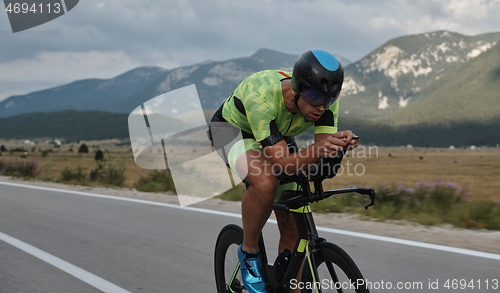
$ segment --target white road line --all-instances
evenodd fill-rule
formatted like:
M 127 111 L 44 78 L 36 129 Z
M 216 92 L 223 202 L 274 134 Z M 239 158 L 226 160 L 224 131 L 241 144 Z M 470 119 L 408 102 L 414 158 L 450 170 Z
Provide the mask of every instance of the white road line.
M 500 260 L 500 255 L 496 254 L 478 251 L 447 246 L 420 242 L 390 237 L 374 235 L 348 231 L 330 228 L 324 227 L 317 227 L 317 231 L 322 231 L 332 233 L 369 239 L 393 243 L 404 245 L 430 249 L 443 251 L 456 253 L 466 255 L 485 258 L 497 260 Z
M 132 293 L 101 278 L 52 255 L 37 248 L 1 232 L 0 233 L 0 240 L 1 240 L 31 255 L 52 265 L 69 274 L 94 287 L 104 292 L 117 293 Z
M 500 255 L 496 254 L 466 249 L 426 243 L 402 239 L 376 235 L 349 231 L 318 226 L 316 230 L 325 232 L 355 237 L 392 243 L 429 249 L 449 252 L 466 255 L 497 260 L 500 260 Z M 192 211 L 212 214 L 232 217 L 241 218 L 240 214 L 190 207 L 182 207 L 178 205 L 142 200 L 113 196 L 102 195 L 90 193 L 59 189 L 12 183 L 0 182 L 0 184 L 27 188 L 74 194 L 93 197 L 132 202 L 152 205 L 165 207 Z M 276 223 L 275 220 L 270 219 L 268 222 L 272 223 Z

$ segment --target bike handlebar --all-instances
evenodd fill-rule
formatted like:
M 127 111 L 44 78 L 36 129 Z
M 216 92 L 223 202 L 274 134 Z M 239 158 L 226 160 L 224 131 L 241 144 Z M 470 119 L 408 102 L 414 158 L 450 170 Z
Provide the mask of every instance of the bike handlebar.
M 345 189 L 342 189 L 326 191 L 323 193 L 325 194 L 324 198 L 326 198 L 336 194 L 355 192 L 359 194 L 367 195 L 371 198 L 371 203 L 366 206 L 365 205 L 365 209 L 369 209 L 367 208 L 374 205 L 374 204 L 376 193 L 375 195 L 375 190 L 370 188 L 349 188 Z
M 317 197 L 319 194 L 319 192 L 308 192 L 311 194 L 305 194 L 301 191 L 297 191 L 289 190 L 283 191 L 282 197 L 292 196 L 287 199 L 281 200 L 272 204 L 273 210 L 281 211 L 287 213 L 289 212 L 290 208 L 295 209 L 306 205 L 313 202 L 322 200 L 337 194 L 350 193 L 354 192 L 360 194 L 367 195 L 371 198 L 371 203 L 364 207 L 367 208 L 374 205 L 376 195 L 374 190 L 370 188 L 348 188 L 344 189 L 330 190 L 322 192 L 321 198 Z M 317 195 L 315 196 L 309 196 L 311 195 Z
M 304 206 L 310 203 L 322 200 L 336 194 L 349 193 L 354 192 L 359 194 L 370 195 L 371 203 L 365 206 L 365 210 L 374 205 L 375 197 L 375 191 L 370 188 L 351 188 L 323 191 L 322 186 L 322 181 L 326 179 L 335 177 L 341 165 L 342 158 L 345 154 L 345 150 L 337 153 L 336 157 L 328 159 L 321 158 L 317 163 L 309 167 L 308 172 L 299 172 L 298 174 L 290 175 L 283 173 L 275 174 L 276 176 L 282 183 L 295 182 L 300 185 L 305 187 L 306 191 L 297 191 L 289 190 L 283 191 L 281 198 L 288 198 L 274 203 L 273 204 L 273 209 L 287 212 L 291 208 L 297 208 L 300 206 Z M 313 192 L 308 188 L 309 182 L 313 182 L 316 190 Z

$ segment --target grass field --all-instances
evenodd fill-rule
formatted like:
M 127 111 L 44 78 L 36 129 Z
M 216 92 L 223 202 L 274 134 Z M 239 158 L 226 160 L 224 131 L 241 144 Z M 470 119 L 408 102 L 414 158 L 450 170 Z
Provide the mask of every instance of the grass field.
M 325 188 L 329 189 L 352 186 L 376 188 L 380 186 L 395 184 L 397 182 L 410 186 L 422 181 L 431 183 L 438 178 L 447 183 L 455 183 L 470 190 L 470 200 L 483 200 L 500 201 L 500 148 L 464 149 L 414 148 L 394 148 L 361 146 L 344 158 L 340 175 L 333 179 L 325 182 Z M 62 171 L 65 167 L 74 168 L 81 167 L 88 172 L 98 166 L 94 160 L 94 154 L 97 149 L 104 150 L 105 163 L 117 166 L 124 166 L 126 178 L 124 187 L 132 187 L 141 174 L 147 174 L 149 170 L 138 167 L 135 163 L 129 146 L 126 142 L 117 140 L 76 142 L 64 143 L 56 148 L 46 140 L 37 141 L 35 145 L 27 144 L 22 140 L 0 140 L 0 145 L 4 145 L 8 149 L 23 148 L 28 152 L 2 152 L 0 159 L 4 161 L 15 160 L 37 160 L 42 173 L 36 177 L 45 179 L 60 177 Z M 182 151 L 175 151 L 176 156 L 192 156 L 198 146 L 182 146 Z M 82 143 L 86 144 L 91 151 L 87 154 L 80 154 L 76 152 Z M 196 166 L 206 170 L 211 168 L 208 161 L 206 166 Z M 51 149 L 44 158 L 41 151 Z M 227 176 L 223 174 L 211 174 L 215 176 Z
M 455 183 L 470 190 L 472 200 L 500 200 L 500 153 L 500 149 L 494 148 L 485 148 L 473 150 L 467 149 L 419 148 L 371 148 L 362 146 L 343 160 L 343 173 L 338 176 L 327 184 L 326 188 L 333 188 L 341 186 L 377 187 L 402 182 L 403 185 L 413 186 L 420 181 L 431 183 L 440 178 L 442 182 Z

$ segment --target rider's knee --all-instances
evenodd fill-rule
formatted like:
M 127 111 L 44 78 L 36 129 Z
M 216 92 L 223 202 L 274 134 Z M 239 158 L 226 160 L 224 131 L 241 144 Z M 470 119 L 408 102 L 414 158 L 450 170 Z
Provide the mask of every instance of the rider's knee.
M 269 195 L 269 198 L 274 199 L 278 189 L 279 183 L 278 179 L 274 175 L 260 176 L 256 177 L 246 178 L 247 188 L 262 195 Z

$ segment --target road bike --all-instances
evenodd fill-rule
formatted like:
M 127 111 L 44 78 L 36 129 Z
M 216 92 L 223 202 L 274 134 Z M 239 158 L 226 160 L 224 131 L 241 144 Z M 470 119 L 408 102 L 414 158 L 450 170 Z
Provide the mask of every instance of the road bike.
M 297 227 L 299 237 L 293 251 L 283 250 L 271 266 L 268 261 L 262 233 L 259 240 L 260 256 L 263 264 L 269 292 L 274 293 L 287 293 L 297 289 L 303 292 L 348 292 L 365 293 L 369 292 L 362 274 L 350 256 L 340 247 L 319 236 L 317 231 L 309 204 L 325 199 L 333 195 L 348 193 L 356 193 L 370 196 L 371 202 L 365 208 L 373 205 L 375 200 L 375 190 L 367 188 L 350 188 L 324 191 L 322 183 L 324 179 L 333 178 L 336 174 L 340 166 L 341 156 L 335 160 L 322 160 L 305 172 L 292 176 L 281 174 L 276 175 L 283 182 L 296 182 L 299 190 L 291 190 L 283 191 L 279 200 L 272 205 L 273 209 L 293 216 Z M 240 265 L 237 256 L 236 250 L 243 240 L 243 230 L 239 225 L 229 224 L 220 231 L 216 242 L 214 259 L 216 284 L 218 293 L 235 293 L 246 292 L 241 280 Z

